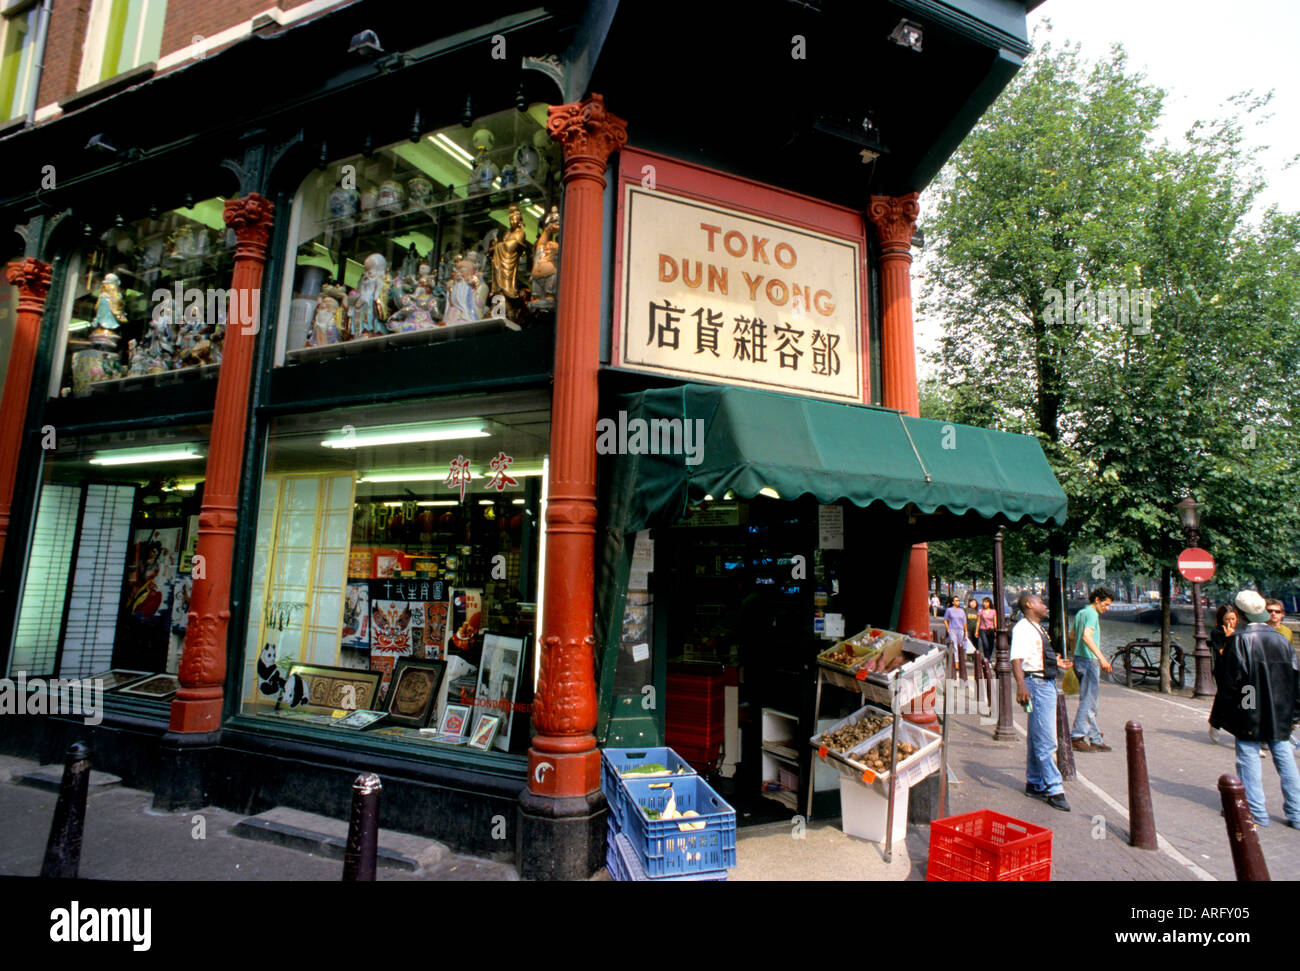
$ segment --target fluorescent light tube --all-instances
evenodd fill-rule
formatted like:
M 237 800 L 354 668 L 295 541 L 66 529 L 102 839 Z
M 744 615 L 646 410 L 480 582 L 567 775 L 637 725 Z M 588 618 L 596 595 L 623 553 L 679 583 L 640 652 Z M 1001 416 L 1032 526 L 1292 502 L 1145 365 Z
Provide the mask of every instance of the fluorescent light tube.
M 437 501 L 420 501 L 416 503 L 417 507 L 431 507 L 456 506 L 460 504 L 455 500 L 441 500 Z
M 110 466 L 140 464 L 199 459 L 205 458 L 202 454 L 187 446 L 182 448 L 162 449 L 125 449 L 99 453 L 96 457 L 89 460 L 91 464 Z
M 425 425 L 398 425 L 356 430 L 349 434 L 343 434 L 321 441 L 322 446 L 337 449 L 349 449 L 358 447 L 491 437 L 483 424 L 434 426 Z

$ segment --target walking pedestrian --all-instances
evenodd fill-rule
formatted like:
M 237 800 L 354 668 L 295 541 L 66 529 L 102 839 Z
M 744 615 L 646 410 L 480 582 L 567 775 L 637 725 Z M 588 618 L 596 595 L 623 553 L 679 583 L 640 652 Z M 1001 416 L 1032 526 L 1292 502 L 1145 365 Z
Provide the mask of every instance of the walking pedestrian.
M 960 605 L 960 599 L 955 596 L 951 598 L 950 605 L 944 615 L 950 653 L 956 670 L 960 672 L 960 677 L 964 680 L 966 676 L 964 658 L 964 654 L 967 637 L 967 617 Z
M 979 647 L 985 658 L 991 662 L 994 656 L 997 621 L 997 613 L 993 606 L 992 598 L 984 597 L 978 616 L 978 631 Z
M 932 593 L 930 600 L 931 615 L 936 618 L 939 616 L 941 607 L 941 602 L 937 593 Z
M 1080 688 L 1078 708 L 1071 732 L 1073 750 L 1081 752 L 1095 751 L 1106 752 L 1113 750 L 1105 742 L 1096 720 L 1099 696 L 1101 670 L 1110 672 L 1112 666 L 1102 652 L 1099 618 L 1108 610 L 1115 596 L 1105 587 L 1097 587 L 1091 592 L 1088 605 L 1078 612 L 1074 619 L 1074 665 Z
M 1243 590 L 1237 595 L 1236 606 L 1245 624 L 1227 638 L 1219 667 L 1219 683 L 1210 716 L 1210 725 L 1227 731 L 1236 738 L 1236 769 L 1245 789 L 1246 799 L 1256 825 L 1264 827 L 1269 825 L 1260 767 L 1261 744 L 1267 744 L 1280 777 L 1283 796 L 1283 809 L 1289 826 L 1300 829 L 1300 771 L 1296 766 L 1295 749 L 1289 737 L 1300 716 L 1300 667 L 1289 643 L 1265 622 L 1268 616 L 1264 599 L 1254 590 Z
M 979 606 L 975 597 L 972 593 L 967 602 L 966 607 L 968 631 L 968 639 L 973 648 L 978 642 L 978 618 Z
M 1220 605 L 1216 614 L 1215 626 L 1210 635 L 1212 669 L 1216 682 L 1218 678 L 1217 671 L 1227 640 L 1235 631 L 1239 624 L 1239 616 L 1235 607 L 1231 603 Z
M 1038 594 L 1023 594 L 1018 604 L 1023 616 L 1012 629 L 1010 654 L 1017 687 L 1017 702 L 1023 706 L 1029 705 L 1026 775 L 1026 794 L 1044 800 L 1055 809 L 1068 812 L 1070 807 L 1064 795 L 1062 776 L 1054 760 L 1056 751 L 1057 693 L 1056 677 L 1058 669 L 1069 669 L 1072 665 L 1067 658 L 1058 658 L 1041 623 L 1049 612 Z
M 1283 622 L 1285 617 L 1285 607 L 1279 599 L 1269 599 L 1265 601 L 1268 614 L 1268 625 L 1285 637 L 1297 652 L 1298 660 L 1300 660 L 1300 646 L 1297 646 L 1293 633 Z

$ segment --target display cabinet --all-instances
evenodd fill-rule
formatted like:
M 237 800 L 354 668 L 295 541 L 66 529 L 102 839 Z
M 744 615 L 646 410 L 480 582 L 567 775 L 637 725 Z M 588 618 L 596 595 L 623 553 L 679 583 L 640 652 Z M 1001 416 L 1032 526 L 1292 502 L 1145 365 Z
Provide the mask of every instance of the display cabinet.
M 390 347 L 469 337 L 486 332 L 519 331 L 553 316 L 558 275 L 560 212 L 557 195 L 558 155 L 543 126 L 545 105 L 526 111 L 511 110 L 327 165 L 304 180 L 293 203 L 276 364 L 299 364 Z

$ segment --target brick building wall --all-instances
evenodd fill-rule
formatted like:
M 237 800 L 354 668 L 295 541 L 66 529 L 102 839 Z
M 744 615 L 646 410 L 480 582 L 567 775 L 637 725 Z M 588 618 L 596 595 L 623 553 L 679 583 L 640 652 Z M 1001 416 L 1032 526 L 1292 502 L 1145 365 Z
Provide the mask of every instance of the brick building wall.
M 87 28 L 94 0 L 53 0 L 37 103 L 38 109 L 53 104 L 76 93 Z M 160 58 L 192 45 L 196 36 L 212 37 L 227 29 L 250 21 L 258 14 L 269 9 L 291 10 L 312 0 L 167 0 L 161 45 Z

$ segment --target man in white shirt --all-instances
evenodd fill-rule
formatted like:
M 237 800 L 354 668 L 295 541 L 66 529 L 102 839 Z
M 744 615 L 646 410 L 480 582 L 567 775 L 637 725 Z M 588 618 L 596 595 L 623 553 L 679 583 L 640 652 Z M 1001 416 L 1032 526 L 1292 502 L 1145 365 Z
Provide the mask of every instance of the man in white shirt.
M 1043 799 L 1055 809 L 1069 812 L 1070 808 L 1064 794 L 1062 777 L 1054 759 L 1057 748 L 1057 670 L 1070 668 L 1072 664 L 1067 658 L 1058 658 L 1041 623 L 1049 613 L 1041 598 L 1029 592 L 1021 596 L 1019 606 L 1023 616 L 1012 629 L 1010 656 L 1017 687 L 1017 702 L 1023 706 L 1033 702 L 1029 713 L 1026 780 L 1026 794 Z

